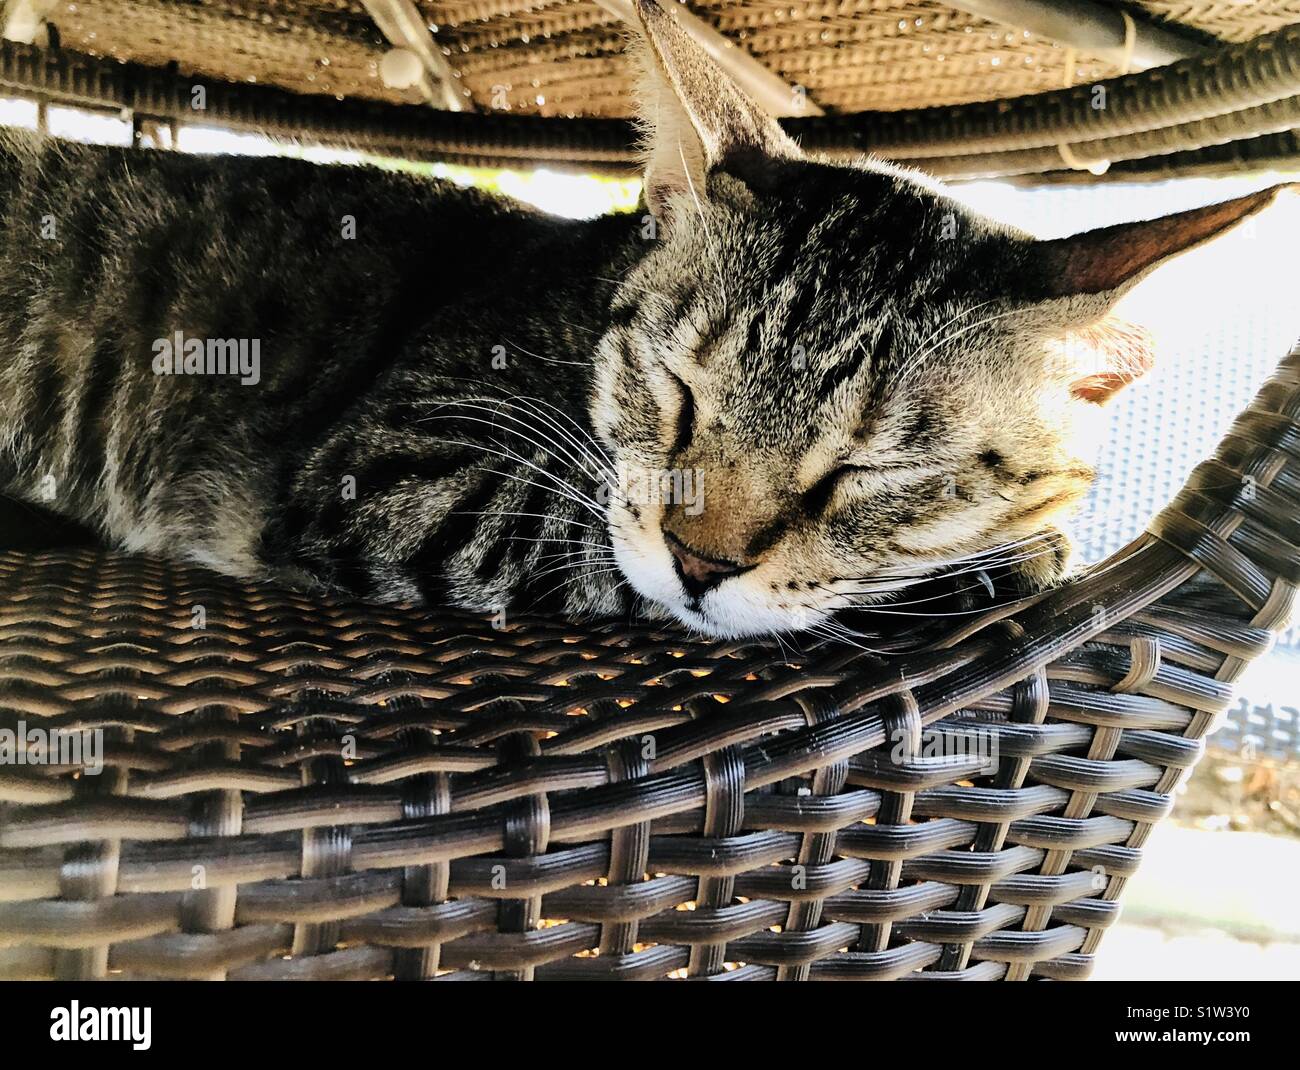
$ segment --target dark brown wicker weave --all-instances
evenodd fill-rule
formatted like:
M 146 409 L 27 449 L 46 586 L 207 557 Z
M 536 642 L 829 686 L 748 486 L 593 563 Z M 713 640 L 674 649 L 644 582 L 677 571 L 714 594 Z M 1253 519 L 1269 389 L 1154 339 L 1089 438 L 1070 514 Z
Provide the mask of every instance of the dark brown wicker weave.
M 1145 535 L 1083 578 L 1016 612 L 970 622 L 929 651 L 888 657 L 844 646 L 803 658 L 763 645 L 693 643 L 643 627 L 518 620 L 501 630 L 471 616 L 319 601 L 143 560 L 85 553 L 0 554 L 0 725 L 105 731 L 106 769 L 96 777 L 45 765 L 0 765 L 0 976 L 47 978 L 639 978 L 822 979 L 1085 977 L 1143 845 L 1229 696 L 1229 684 L 1288 618 L 1300 580 L 1300 349 L 1295 350 Z M 973 728 L 998 741 L 997 769 L 916 755 L 924 728 L 950 740 Z

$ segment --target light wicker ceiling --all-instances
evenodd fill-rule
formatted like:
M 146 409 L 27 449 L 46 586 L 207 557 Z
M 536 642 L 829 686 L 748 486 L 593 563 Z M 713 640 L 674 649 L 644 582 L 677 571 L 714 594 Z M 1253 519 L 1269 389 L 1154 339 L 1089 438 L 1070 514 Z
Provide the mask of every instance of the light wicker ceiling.
M 692 0 L 691 9 L 830 112 L 887 110 L 1004 98 L 1120 74 L 1114 64 L 938 3 L 879 0 Z M 412 103 L 415 98 L 383 85 L 377 66 L 388 45 L 361 3 L 342 0 L 60 0 L 48 15 L 64 47 L 160 67 L 174 62 L 182 73 L 230 81 L 253 81 L 299 92 Z M 475 109 L 562 116 L 626 116 L 629 112 L 629 72 L 622 50 L 627 30 L 614 16 L 590 0 L 416 0 L 459 78 L 460 89 Z M 1237 42 L 1300 20 L 1300 0 L 1260 0 L 1251 4 L 1143 2 L 1118 6 Z

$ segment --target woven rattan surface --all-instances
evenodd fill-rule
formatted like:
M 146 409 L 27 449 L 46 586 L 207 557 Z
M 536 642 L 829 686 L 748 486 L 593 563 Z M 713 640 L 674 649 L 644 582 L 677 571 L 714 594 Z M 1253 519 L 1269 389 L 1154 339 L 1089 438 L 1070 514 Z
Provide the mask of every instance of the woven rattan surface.
M 1300 26 L 1289 26 L 1241 44 L 1226 45 L 1158 68 L 1082 86 L 988 102 L 919 109 L 786 118 L 786 128 L 809 148 L 834 154 L 872 152 L 914 162 L 937 173 L 965 177 L 1056 171 L 1071 153 L 1077 166 L 1116 163 L 1116 171 L 1152 177 L 1173 167 L 1182 172 L 1300 168 L 1290 135 L 1300 109 Z M 206 123 L 382 153 L 494 166 L 553 166 L 621 170 L 637 165 L 632 122 L 617 118 L 557 118 L 502 111 L 483 113 L 298 94 L 266 86 L 215 82 L 205 85 L 203 109 L 194 111 L 195 85 L 190 78 L 158 68 L 92 57 L 80 52 L 0 41 L 0 85 L 42 99 L 112 107 L 133 115 L 189 124 L 198 113 Z
M 1083 83 L 1121 73 L 1113 63 L 940 3 L 891 0 L 695 0 L 691 10 L 830 112 L 895 109 L 1003 98 Z M 59 0 L 48 15 L 65 47 L 161 67 L 176 61 L 183 72 L 230 81 L 260 81 L 292 90 L 405 102 L 414 98 L 383 86 L 378 63 L 388 45 L 361 3 L 340 0 Z M 459 87 L 473 107 L 548 115 L 627 116 L 630 112 L 630 70 L 623 53 L 627 31 L 615 16 L 592 0 L 419 0 L 417 5 L 458 77 Z M 1202 32 L 1206 40 L 1242 41 L 1300 20 L 1297 0 L 1259 0 L 1248 4 L 1221 2 L 1108 4 L 1163 22 Z
M 103 734 L 102 772 L 37 761 L 0 763 L 0 976 L 27 977 L 827 979 L 1084 977 L 1149 833 L 1231 696 L 1229 683 L 1288 620 L 1300 575 L 1300 353 L 1295 351 L 1148 533 L 1089 574 L 1032 603 L 971 620 L 926 649 L 887 654 L 845 646 L 814 649 L 696 642 L 623 622 L 490 621 L 443 611 L 339 603 L 141 559 L 87 552 L 0 555 L 0 729 L 30 741 L 32 729 Z

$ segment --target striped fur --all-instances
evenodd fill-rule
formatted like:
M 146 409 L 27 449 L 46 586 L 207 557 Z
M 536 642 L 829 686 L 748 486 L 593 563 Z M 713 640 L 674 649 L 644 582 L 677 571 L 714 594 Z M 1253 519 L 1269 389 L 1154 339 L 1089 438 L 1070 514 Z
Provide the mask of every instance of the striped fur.
M 635 219 L 624 216 L 586 223 L 564 222 L 475 191 L 369 168 L 326 168 L 284 159 L 204 158 L 79 145 L 12 134 L 0 146 L 0 490 L 89 525 L 125 548 L 189 559 L 240 575 L 273 574 L 387 598 L 414 597 L 478 608 L 516 607 L 576 613 L 625 611 L 629 605 L 612 572 L 572 584 L 565 573 L 542 574 L 574 549 L 601 558 L 602 519 L 580 503 L 600 482 L 588 459 L 547 442 L 581 437 L 595 347 L 616 281 L 634 254 Z M 154 374 L 154 343 L 181 330 L 186 337 L 260 340 L 261 381 L 245 386 L 234 376 Z M 346 215 L 355 217 L 355 237 L 344 237 Z M 564 264 L 565 273 L 539 271 L 538 264 Z
M 689 521 L 692 544 L 727 550 L 786 531 L 770 552 L 800 556 L 802 584 L 865 571 L 860 548 L 917 534 L 938 556 L 1005 536 L 1005 515 L 1029 508 L 1023 497 L 984 511 L 969 502 L 1005 485 L 1061 494 L 1052 434 L 1030 443 L 1000 400 L 1039 388 L 1038 371 L 1026 370 L 1022 390 L 994 393 L 955 428 L 920 384 L 954 362 L 934 358 L 925 377 L 876 418 L 876 449 L 889 440 L 890 463 L 919 458 L 926 464 L 900 481 L 906 505 L 874 489 L 850 507 L 799 515 L 810 481 L 886 390 L 887 371 L 955 310 L 939 296 L 995 252 L 975 246 L 966 259 L 933 257 L 921 272 L 871 278 L 870 265 L 917 257 L 916 238 L 940 225 L 940 207 L 890 174 L 813 168 L 797 199 L 773 201 L 764 218 L 722 179 L 699 227 L 650 243 L 637 216 L 566 223 L 472 191 L 365 168 L 323 168 L 284 159 L 194 158 L 12 137 L 0 152 L 5 227 L 0 235 L 0 477 L 6 492 L 94 526 L 108 540 L 133 550 L 182 557 L 241 575 L 277 574 L 354 592 L 476 607 L 625 613 L 637 588 L 622 583 L 650 510 L 633 522 L 613 485 L 610 532 L 604 522 L 606 469 L 621 464 L 705 470 L 704 511 Z M 185 337 L 258 339 L 261 380 L 245 386 L 234 376 L 155 374 L 153 344 L 180 331 Z M 698 392 L 700 429 L 680 457 L 643 447 L 676 419 L 676 390 L 653 365 L 663 355 Z M 948 470 L 963 470 L 957 499 L 917 492 Z M 728 496 L 759 494 L 768 505 L 750 518 L 727 504 Z M 996 447 L 1006 460 L 996 471 L 973 464 L 977 453 Z M 807 369 L 790 360 L 794 344 L 806 348 Z M 894 218 L 897 237 L 881 242 L 882 222 Z M 341 236 L 346 215 L 356 216 L 356 238 Z
M 723 77 L 653 0 L 640 1 L 661 84 L 653 96 L 646 215 L 566 222 L 480 192 L 367 167 L 320 167 L 286 159 L 198 158 L 7 136 L 0 149 L 0 491 L 89 525 L 117 546 L 200 562 L 240 576 L 272 576 L 372 596 L 494 610 L 651 615 L 719 636 L 815 629 L 839 609 L 887 600 L 933 572 L 1000 566 L 1027 588 L 1058 578 L 1068 549 L 1056 526 L 1093 480 L 1085 441 L 1099 402 L 1145 367 L 1143 358 L 1105 353 L 1109 304 L 1150 267 L 1263 206 L 1264 194 L 1187 214 L 1182 222 L 1043 244 L 974 216 L 914 175 L 869 160 L 830 163 L 806 157 Z M 256 376 L 178 373 L 165 359 L 169 339 L 242 344 L 259 355 Z M 737 572 L 694 597 L 674 567 L 667 539 Z

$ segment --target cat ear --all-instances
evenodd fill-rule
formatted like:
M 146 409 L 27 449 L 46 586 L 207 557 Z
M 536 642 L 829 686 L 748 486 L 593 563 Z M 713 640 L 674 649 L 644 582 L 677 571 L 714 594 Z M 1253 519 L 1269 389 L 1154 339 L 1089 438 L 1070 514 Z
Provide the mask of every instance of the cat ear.
M 789 163 L 800 158 L 800 151 L 775 120 L 766 114 L 728 77 L 670 13 L 655 0 L 634 0 L 647 46 L 636 51 L 643 69 L 639 87 L 639 114 L 645 137 L 647 161 L 644 187 L 648 205 L 657 216 L 665 217 L 669 203 L 680 194 L 704 198 L 708 175 L 714 172 L 729 173 L 757 191 L 774 188 L 783 178 Z
M 1076 328 L 1067 335 L 1064 344 L 1065 352 L 1069 355 L 1070 393 L 1076 399 L 1100 405 L 1109 401 L 1124 387 L 1145 375 L 1154 364 L 1154 340 L 1145 328 L 1111 316 L 1107 316 L 1098 322 Z
M 1145 276 L 1174 257 L 1216 237 L 1273 203 L 1280 191 L 1297 187 L 1281 185 L 1232 200 L 1150 220 L 1116 225 L 1063 238 L 1032 243 L 1028 271 L 1041 316 L 1058 334 L 1065 333 L 1067 352 L 1087 355 L 1071 363 L 1078 375 L 1069 388 L 1075 398 L 1099 404 L 1109 401 L 1121 388 L 1147 372 L 1154 359 L 1148 334 L 1108 316 L 1115 303 Z
M 1120 224 L 1062 238 L 1033 243 L 1032 267 L 1044 298 L 1075 298 L 1084 317 L 1090 308 L 1098 319 L 1120 297 L 1154 269 L 1179 254 L 1209 241 L 1271 204 L 1280 191 L 1300 187 L 1280 185 L 1236 199 L 1146 221 Z

